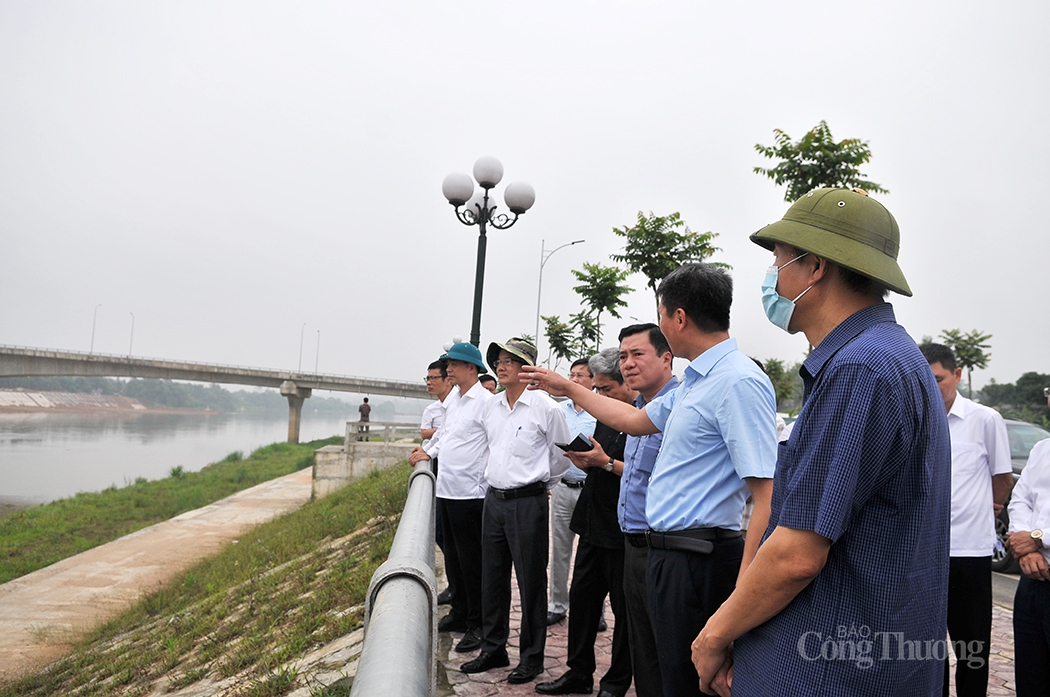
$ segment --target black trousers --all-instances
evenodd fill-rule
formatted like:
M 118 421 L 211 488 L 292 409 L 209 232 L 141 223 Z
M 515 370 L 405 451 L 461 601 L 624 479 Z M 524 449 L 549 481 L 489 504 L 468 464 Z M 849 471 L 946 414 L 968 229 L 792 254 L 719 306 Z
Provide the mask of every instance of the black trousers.
M 451 499 L 437 498 L 437 507 L 442 523 L 445 547 L 445 565 L 450 587 L 454 589 L 449 615 L 465 620 L 470 627 L 480 627 L 482 623 L 482 557 L 481 534 L 484 499 Z
M 991 631 L 992 597 L 991 556 L 985 557 L 950 557 L 947 620 L 949 636 L 958 658 L 955 674 L 956 680 L 956 693 L 958 697 L 984 697 L 987 693 Z M 949 696 L 949 663 L 947 658 L 944 663 L 944 697 Z
M 662 697 L 663 692 L 658 655 L 651 617 L 650 604 L 646 581 L 649 551 L 647 547 L 636 547 L 625 539 L 623 586 L 626 606 L 629 637 L 628 642 L 631 656 L 635 689 L 638 697 Z
M 505 648 L 509 635 L 509 620 L 511 601 L 511 565 L 517 578 L 521 607 L 521 624 L 519 636 L 520 664 L 530 666 L 543 666 L 546 632 L 547 566 L 549 546 L 548 498 L 546 494 L 506 500 L 497 498 L 490 490 L 484 500 L 484 513 L 481 527 L 482 547 L 482 652 L 490 652 Z
M 1050 582 L 1032 580 L 1022 574 L 1015 594 L 1013 616 L 1016 694 L 1020 697 L 1050 696 Z
M 739 537 L 714 542 L 714 551 L 708 555 L 690 552 L 649 548 L 647 581 L 655 636 L 665 697 L 682 697 L 702 694 L 699 689 L 699 677 L 692 662 L 691 645 L 710 617 L 734 590 L 743 552 L 744 540 Z
M 573 673 L 588 677 L 593 676 L 596 666 L 594 647 L 597 635 L 597 626 L 602 615 L 604 596 L 608 594 L 615 619 L 610 668 L 600 680 L 600 689 L 622 697 L 630 687 L 632 677 L 631 660 L 623 586 L 624 550 L 598 547 L 582 540 L 578 543 L 569 595 L 568 652 L 567 664 Z
M 445 551 L 441 516 L 437 511 L 437 507 L 435 505 L 435 543 L 444 555 Z M 438 473 L 438 459 L 434 456 L 430 461 L 430 468 L 436 479 Z

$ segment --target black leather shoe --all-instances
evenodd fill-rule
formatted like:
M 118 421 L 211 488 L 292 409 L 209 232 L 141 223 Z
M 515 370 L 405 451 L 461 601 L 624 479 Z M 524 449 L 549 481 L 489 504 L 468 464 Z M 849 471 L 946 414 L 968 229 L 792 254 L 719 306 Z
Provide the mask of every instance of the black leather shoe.
M 546 622 L 547 626 L 550 626 L 558 623 L 564 620 L 567 615 L 563 612 L 547 612 Z
M 520 684 L 530 682 L 536 678 L 543 670 L 542 664 L 529 665 L 520 663 L 509 674 L 507 680 L 509 684 Z
M 484 672 L 496 668 L 504 667 L 509 665 L 509 658 L 505 649 L 501 649 L 493 652 L 482 653 L 476 658 L 462 665 L 460 669 L 463 673 L 475 673 Z
M 599 633 L 607 631 L 608 627 L 604 614 L 600 619 L 598 625 L 597 630 Z
M 438 621 L 438 632 L 466 632 L 468 628 L 466 620 L 454 617 L 450 614 L 447 614 Z
M 597 696 L 598 697 L 621 697 L 623 696 L 615 695 L 608 691 L 604 690 L 600 690 Z
M 471 628 L 466 632 L 464 636 L 455 647 L 455 652 L 462 653 L 470 652 L 481 648 L 482 640 L 480 629 L 476 628 Z
M 570 670 L 557 679 L 550 682 L 540 683 L 535 686 L 535 692 L 542 694 L 555 695 L 574 694 L 590 694 L 593 690 L 593 678 L 589 677 L 585 678 L 574 673 Z
M 437 599 L 437 603 L 439 606 L 444 605 L 448 605 L 451 603 L 452 595 L 450 588 L 447 588 L 438 594 Z

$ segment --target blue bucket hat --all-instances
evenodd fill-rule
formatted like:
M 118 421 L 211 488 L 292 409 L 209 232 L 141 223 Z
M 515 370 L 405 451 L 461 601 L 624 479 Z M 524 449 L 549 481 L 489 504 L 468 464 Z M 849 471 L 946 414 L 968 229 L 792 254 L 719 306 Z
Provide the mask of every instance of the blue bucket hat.
M 475 346 L 467 342 L 460 342 L 455 344 L 448 350 L 447 355 L 449 359 L 470 363 L 477 366 L 479 375 L 488 372 L 479 349 Z

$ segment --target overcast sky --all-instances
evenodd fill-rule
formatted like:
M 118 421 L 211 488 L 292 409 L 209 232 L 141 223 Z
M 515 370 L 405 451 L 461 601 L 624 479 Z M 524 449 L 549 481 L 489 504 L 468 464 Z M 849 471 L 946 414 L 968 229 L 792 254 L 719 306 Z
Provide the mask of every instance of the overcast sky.
M 1043 2 L 724 3 L 656 2 L 39 2 L 3 0 L 0 17 L 0 344 L 88 351 L 96 305 L 95 352 L 122 354 L 134 355 L 295 370 L 313 371 L 416 380 L 452 337 L 470 335 L 477 230 L 458 223 L 439 189 L 447 172 L 466 171 L 484 154 L 502 159 L 506 183 L 521 179 L 535 186 L 537 203 L 511 230 L 489 232 L 482 343 L 534 330 L 541 239 L 549 249 L 580 237 L 587 243 L 558 251 L 544 269 L 542 313 L 566 315 L 580 308 L 570 271 L 620 250 L 611 228 L 633 223 L 638 212 L 680 213 L 693 230 L 718 232 L 719 260 L 731 265 L 736 288 L 731 332 L 750 356 L 799 360 L 807 345 L 770 325 L 762 313 L 759 286 L 772 255 L 748 242 L 747 235 L 784 214 L 783 190 L 751 169 L 772 164 L 753 151 L 780 127 L 796 139 L 824 118 L 837 138 L 863 138 L 875 157 L 862 171 L 892 192 L 880 197 L 901 225 L 900 263 L 915 297 L 891 296 L 900 322 L 917 338 L 951 327 L 992 333 L 992 362 L 973 382 L 1012 382 L 1024 371 L 1050 372 L 1050 325 L 1045 302 L 1050 256 L 1046 203 L 1050 186 L 1050 4 Z M 628 307 L 608 328 L 655 317 L 653 298 L 639 276 Z

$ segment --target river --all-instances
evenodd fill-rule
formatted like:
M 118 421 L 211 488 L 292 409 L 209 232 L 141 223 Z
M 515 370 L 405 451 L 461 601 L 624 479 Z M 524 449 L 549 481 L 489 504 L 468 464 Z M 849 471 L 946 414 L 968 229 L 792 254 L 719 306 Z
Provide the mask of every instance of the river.
M 125 413 L 0 413 L 0 503 L 22 505 L 42 503 L 70 496 L 82 491 L 99 491 L 113 485 L 122 487 L 140 477 L 152 480 L 167 477 L 173 467 L 182 466 L 185 471 L 196 471 L 234 451 L 241 451 L 246 457 L 253 449 L 287 439 L 287 415 L 252 416 L 220 414 Z M 344 434 L 346 417 L 310 413 L 304 407 L 300 437 L 302 442 Z

